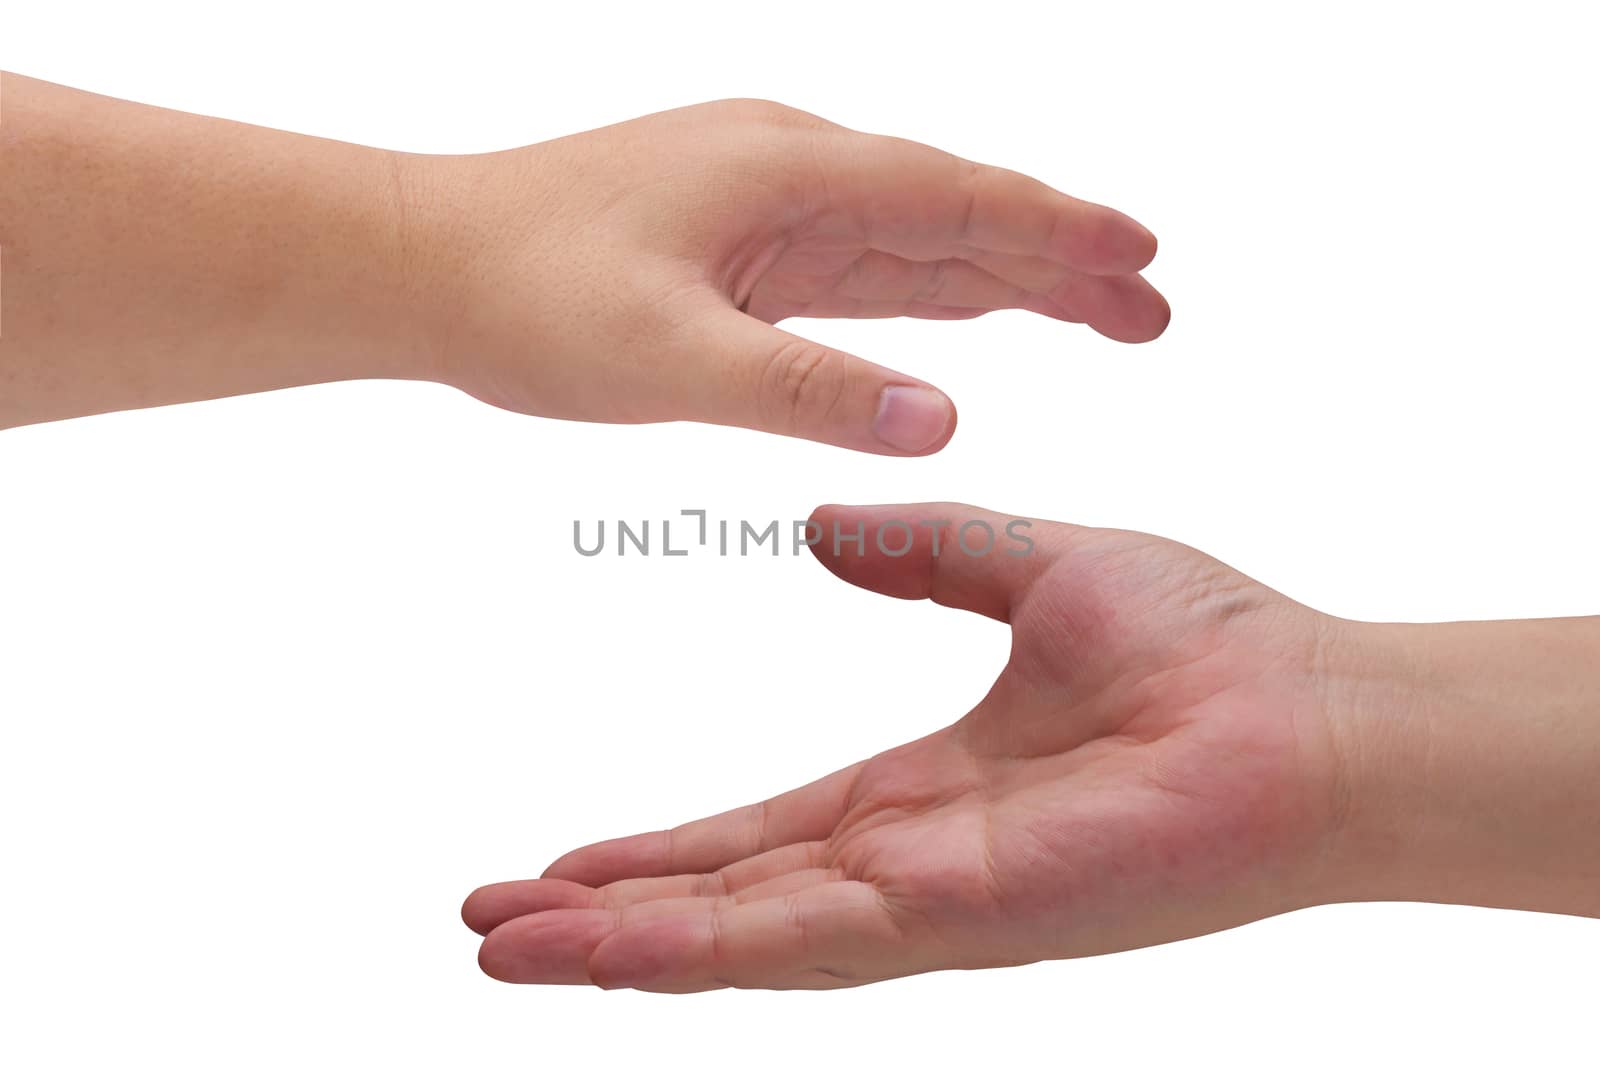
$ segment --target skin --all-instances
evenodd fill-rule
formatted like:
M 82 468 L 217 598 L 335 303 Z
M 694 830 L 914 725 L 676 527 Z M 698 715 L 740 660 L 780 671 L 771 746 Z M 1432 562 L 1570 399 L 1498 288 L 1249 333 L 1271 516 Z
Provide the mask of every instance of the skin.
M 0 298 L 0 427 L 341 379 L 384 377 L 441 381 L 518 413 L 603 422 L 704 421 L 780 433 L 892 456 L 942 449 L 956 425 L 951 401 L 926 383 L 773 327 L 788 316 L 967 318 L 1016 307 L 1090 327 L 1119 341 L 1149 341 L 1165 329 L 1168 305 L 1138 274 L 1156 252 L 1152 234 L 1118 211 L 1077 200 L 1013 171 L 979 165 L 910 141 L 859 133 L 769 101 L 732 100 L 687 107 L 528 147 L 469 156 L 416 155 L 340 143 L 118 101 L 6 73 L 0 81 L 0 220 L 4 275 Z
M 1318 613 L 1185 546 L 1143 534 L 1033 521 L 1033 554 L 971 557 L 945 540 L 936 558 L 931 523 L 982 520 L 1001 531 L 1010 518 L 953 504 L 821 509 L 813 519 L 868 531 L 866 556 L 814 547 L 823 564 L 853 585 L 985 614 L 1012 627 L 1012 656 L 985 699 L 952 725 L 785 794 L 683 826 L 590 845 L 561 857 L 538 879 L 485 886 L 467 898 L 462 916 L 484 938 L 479 961 L 488 975 L 511 982 L 589 984 L 676 993 L 735 987 L 838 988 L 937 969 L 992 967 L 1110 952 L 1200 935 L 1306 906 L 1350 900 L 1436 901 L 1600 915 L 1600 618 L 1411 626 L 1359 623 Z M 876 529 L 888 519 L 911 523 L 919 534 L 911 551 L 898 559 L 875 548 Z M 891 549 L 904 541 L 899 526 L 885 533 Z
M 1600 915 L 1600 619 L 1380 627 L 1321 615 L 1188 548 L 1145 535 L 1035 522 L 1030 556 L 936 554 L 928 527 L 906 555 L 822 556 L 829 568 L 866 589 L 979 611 L 1013 626 L 1013 657 L 985 700 L 950 727 L 771 800 L 681 827 L 579 848 L 536 879 L 483 887 L 463 907 L 487 972 L 500 979 L 691 991 L 727 986 L 840 987 L 944 967 L 987 967 L 1112 951 L 1206 933 L 1291 909 L 1345 899 L 1433 900 Z M 1009 307 L 1082 323 L 1120 342 L 1154 339 L 1168 323 L 1167 304 L 1138 274 L 1155 254 L 1155 239 L 1133 220 L 1021 176 L 759 100 L 705 103 L 526 148 L 471 156 L 419 156 L 332 142 L 122 102 L 7 74 L 0 86 L 0 427 L 328 381 L 377 377 L 439 380 L 515 412 L 606 422 L 697 420 L 781 433 L 881 454 L 918 455 L 941 449 L 955 428 L 950 400 L 926 383 L 774 328 L 787 316 L 966 318 Z M 819 522 L 950 521 L 1008 519 L 953 505 L 819 512 Z

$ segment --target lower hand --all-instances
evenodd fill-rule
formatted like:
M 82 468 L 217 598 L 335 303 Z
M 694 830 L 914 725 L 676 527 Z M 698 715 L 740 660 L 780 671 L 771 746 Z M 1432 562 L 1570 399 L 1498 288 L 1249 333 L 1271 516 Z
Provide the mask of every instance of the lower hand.
M 813 547 L 828 568 L 865 589 L 979 612 L 1012 625 L 1012 656 L 985 699 L 952 725 L 776 798 L 674 828 L 595 844 L 560 857 L 539 879 L 486 886 L 467 899 L 462 915 L 484 938 L 479 961 L 489 975 L 512 982 L 583 983 L 685 992 L 731 986 L 833 988 L 942 968 L 980 968 L 1102 953 L 1195 936 L 1304 906 L 1353 899 L 1436 900 L 1600 914 L 1600 702 L 1595 681 L 1600 619 L 1397 627 L 1357 623 L 1320 614 L 1183 545 L 1141 534 L 1034 522 L 1032 555 L 972 557 L 949 543 L 950 533 L 974 518 L 1002 529 L 1007 518 L 951 504 L 821 510 L 818 522 L 866 523 L 865 557 Z M 873 552 L 874 530 L 889 519 L 911 523 L 919 537 L 901 558 Z M 927 521 L 948 521 L 937 558 Z

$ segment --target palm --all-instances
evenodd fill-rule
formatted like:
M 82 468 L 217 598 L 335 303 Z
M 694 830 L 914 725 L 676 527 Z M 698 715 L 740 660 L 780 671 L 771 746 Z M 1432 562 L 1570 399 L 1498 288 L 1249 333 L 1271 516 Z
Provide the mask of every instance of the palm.
M 665 832 L 590 846 L 562 858 L 541 880 L 487 887 L 467 903 L 467 919 L 487 934 L 483 964 L 495 976 L 526 981 L 590 981 L 673 990 L 738 985 L 830 987 L 944 967 L 993 966 L 1109 951 L 1209 932 L 1291 907 L 1331 811 L 1319 694 L 1305 683 L 1320 617 L 1190 549 L 1143 535 L 1053 527 L 1038 561 L 984 561 L 948 556 L 942 565 L 872 557 L 823 560 L 848 580 L 895 596 L 919 595 L 1009 620 L 1014 631 L 1011 660 L 980 706 L 951 726 L 773 800 Z
M 1147 341 L 1164 329 L 1167 311 L 1159 295 L 1137 274 L 1097 275 L 1040 256 L 1008 253 L 978 247 L 952 248 L 948 241 L 926 241 L 926 248 L 909 235 L 892 241 L 870 234 L 875 205 L 844 201 L 819 212 L 792 230 L 766 232 L 764 220 L 779 212 L 776 205 L 753 205 L 749 215 L 757 232 L 730 243 L 734 247 L 755 247 L 754 263 L 771 262 L 765 270 L 733 283 L 732 300 L 753 316 L 770 324 L 792 317 L 831 318 L 911 317 L 948 320 L 973 318 L 999 309 L 1021 309 L 1069 322 L 1085 324 L 1113 339 L 1134 342 Z M 942 206 L 933 201 L 923 206 L 930 219 L 937 216 Z M 930 222 L 927 232 L 939 232 Z
M 1069 198 L 1020 173 L 973 163 L 910 141 L 857 134 L 799 111 L 724 101 L 718 138 L 738 137 L 752 114 L 768 124 L 759 153 L 734 144 L 683 165 L 698 169 L 689 185 L 710 193 L 689 215 L 701 222 L 683 232 L 679 255 L 706 258 L 734 304 L 769 324 L 790 317 L 871 317 L 972 318 L 992 310 L 1016 308 L 1084 324 L 1111 338 L 1132 342 L 1148 341 L 1163 332 L 1169 311 L 1163 298 L 1137 273 L 1154 253 L 1154 240 L 1124 216 Z M 646 122 L 680 122 L 703 108 L 653 117 Z M 739 175 L 758 179 L 728 183 L 726 160 L 737 158 Z

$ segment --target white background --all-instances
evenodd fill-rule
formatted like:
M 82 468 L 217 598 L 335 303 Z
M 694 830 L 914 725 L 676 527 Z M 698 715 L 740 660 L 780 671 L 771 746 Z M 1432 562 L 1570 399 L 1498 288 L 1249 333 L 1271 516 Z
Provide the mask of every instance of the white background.
M 1350 617 L 1419 620 L 1600 611 L 1600 509 L 1596 503 L 1596 68 L 1588 4 L 698 4 L 604 5 L 101 4 L 3 0 L 0 57 L 7 69 L 137 100 L 395 148 L 458 152 L 510 147 L 705 98 L 759 95 L 1024 171 L 1137 216 L 1163 240 L 1152 277 L 1176 310 L 1163 339 L 1138 349 L 1013 311 L 965 323 L 790 323 L 793 328 L 940 383 L 962 409 L 958 436 L 941 456 L 908 462 L 694 425 L 624 428 L 525 420 L 430 384 L 356 382 L 0 433 L 0 991 L 0 1057 L 12 1063 L 927 1063 L 1256 1061 L 1594 1062 L 1600 922 L 1403 903 L 1320 908 L 1166 948 L 996 972 L 939 974 L 828 995 L 723 992 L 691 998 L 500 985 L 480 975 L 456 906 L 479 882 L 532 875 L 568 847 L 753 801 L 951 721 L 984 691 L 1005 655 L 1006 631 L 985 620 L 850 590 L 807 559 L 581 559 L 569 547 L 572 518 L 658 517 L 691 506 L 730 518 L 803 517 L 815 503 L 955 499 L 1016 513 L 1151 530 L 1195 544 L 1314 606 Z

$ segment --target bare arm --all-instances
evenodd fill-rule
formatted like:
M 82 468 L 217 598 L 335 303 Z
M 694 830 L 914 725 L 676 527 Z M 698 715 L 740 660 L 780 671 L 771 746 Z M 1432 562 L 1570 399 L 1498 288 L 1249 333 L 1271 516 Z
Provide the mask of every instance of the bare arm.
M 897 456 L 938 450 L 954 431 L 954 406 L 922 381 L 773 327 L 789 316 L 965 318 L 1015 307 L 1089 326 L 1120 341 L 1150 340 L 1166 326 L 1167 304 L 1137 273 L 1155 253 L 1152 235 L 1121 213 L 1069 197 L 1018 173 L 972 163 L 914 142 L 859 133 L 769 101 L 725 101 L 683 108 L 524 148 L 469 156 L 422 156 L 351 145 L 128 103 L 8 74 L 0 85 L 0 427 L 340 379 L 387 377 L 444 381 L 499 406 L 535 415 L 608 422 L 704 421 L 781 433 Z
M 1330 717 L 1339 726 L 1348 800 L 1346 844 L 1351 896 L 1369 899 L 1405 899 L 1600 915 L 1600 617 L 1430 624 L 1363 624 L 1361 680 L 1356 705 Z
M 7 74 L 0 83 L 0 287 L 0 426 L 360 377 L 430 377 L 421 306 L 405 293 L 393 156 L 377 150 L 138 105 Z
M 935 551 L 927 522 L 1006 529 L 1013 518 L 948 503 L 821 509 L 813 518 L 866 529 L 864 554 L 813 545 L 824 566 L 858 587 L 982 613 L 1011 625 L 1011 658 L 987 695 L 955 723 L 784 794 L 676 827 L 593 844 L 558 858 L 540 878 L 485 886 L 468 897 L 463 918 L 482 935 L 481 966 L 501 980 L 688 991 L 734 986 L 836 988 L 940 968 L 997 966 L 1110 952 L 1204 934 L 1302 907 L 1356 900 L 1417 900 L 1600 915 L 1600 617 L 1412 626 L 1362 623 L 1319 614 L 1182 545 L 1147 535 L 1032 520 L 1032 553 Z M 919 530 L 911 550 L 895 556 L 874 547 L 890 521 Z

